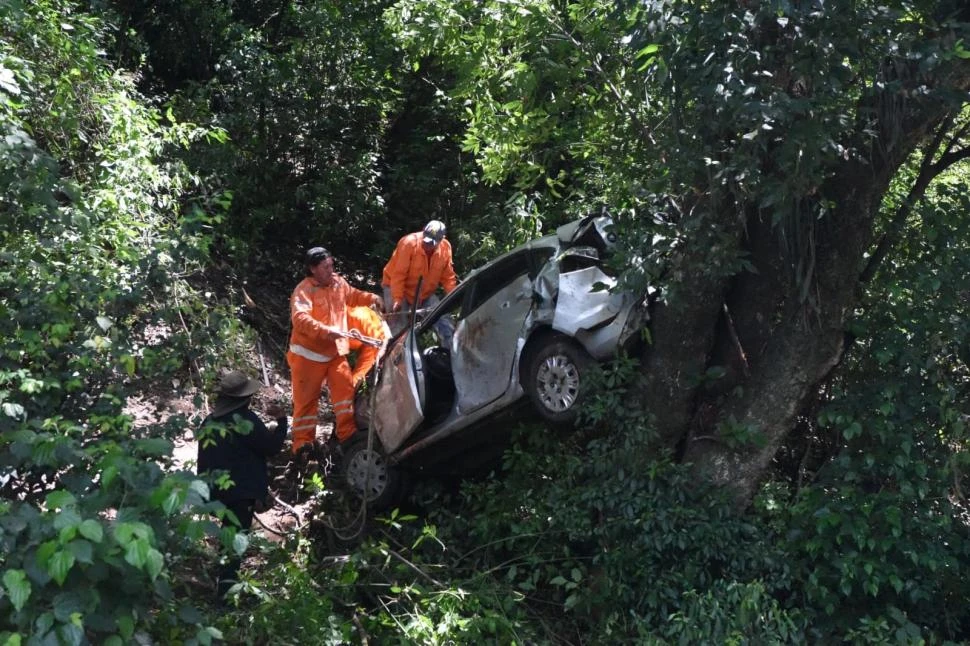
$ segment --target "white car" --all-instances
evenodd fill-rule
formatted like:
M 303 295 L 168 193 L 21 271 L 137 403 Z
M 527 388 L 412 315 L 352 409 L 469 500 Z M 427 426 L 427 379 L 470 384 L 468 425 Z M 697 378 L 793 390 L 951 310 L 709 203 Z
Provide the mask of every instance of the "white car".
M 617 240 L 609 216 L 590 216 L 558 228 L 556 233 L 531 241 L 499 257 L 476 270 L 419 321 L 413 315 L 409 325 L 392 340 L 356 403 L 358 431 L 344 447 L 341 473 L 352 490 L 379 509 L 394 504 L 403 492 L 402 472 L 446 465 L 463 470 L 467 460 L 500 453 L 510 424 L 495 421 L 529 400 L 540 416 L 553 426 L 573 425 L 586 392 L 587 371 L 594 362 L 606 360 L 637 340 L 648 319 L 647 296 L 611 291 L 618 281 L 604 269 L 603 261 Z M 453 317 L 454 333 L 447 346 L 443 346 L 434 325 L 443 316 Z

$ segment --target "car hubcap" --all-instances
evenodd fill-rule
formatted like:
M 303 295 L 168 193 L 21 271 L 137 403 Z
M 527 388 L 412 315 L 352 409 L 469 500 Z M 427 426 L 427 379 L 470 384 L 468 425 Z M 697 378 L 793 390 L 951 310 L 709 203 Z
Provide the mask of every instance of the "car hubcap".
M 563 355 L 553 355 L 545 359 L 540 366 L 537 375 L 537 390 L 540 400 L 547 409 L 556 412 L 563 412 L 569 409 L 575 402 L 579 393 L 580 377 L 578 369 L 574 363 L 567 357 Z
M 353 489 L 370 501 L 374 500 L 382 494 L 387 484 L 387 466 L 383 457 L 376 451 L 366 449 L 353 454 L 347 466 L 347 480 Z

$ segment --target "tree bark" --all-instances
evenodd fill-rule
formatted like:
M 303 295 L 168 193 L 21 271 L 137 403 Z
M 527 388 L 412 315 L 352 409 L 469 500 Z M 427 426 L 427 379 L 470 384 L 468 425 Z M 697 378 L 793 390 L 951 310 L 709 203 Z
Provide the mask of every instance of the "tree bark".
M 814 270 L 802 276 L 808 283 L 784 279 L 786 259 L 777 230 L 757 216 L 749 218 L 744 245 L 759 274 L 740 274 L 733 280 L 725 297 L 735 336 L 730 339 L 710 333 L 712 305 L 679 308 L 676 314 L 693 320 L 663 321 L 655 336 L 658 349 L 666 344 L 662 334 L 673 333 L 679 342 L 670 345 L 690 356 L 679 365 L 701 373 L 705 348 L 712 363 L 730 358 L 732 345 L 744 350 L 745 371 L 728 370 L 725 387 L 703 395 L 670 375 L 658 395 L 675 407 L 656 417 L 659 424 L 671 424 L 664 437 L 678 432 L 687 437 L 684 457 L 700 475 L 731 489 L 738 506 L 747 505 L 780 446 L 795 426 L 800 409 L 843 358 L 846 323 L 857 304 L 865 255 L 872 245 L 874 223 L 882 200 L 897 170 L 959 106 L 899 88 L 875 94 L 858 106 L 859 122 L 853 148 L 869 154 L 843 162 L 821 188 L 819 198 L 837 206 L 825 219 L 811 224 Z M 684 419 L 691 414 L 689 402 L 716 406 L 716 422 L 738 422 L 757 436 L 758 441 L 739 446 L 720 440 L 715 428 L 690 436 Z M 937 77 L 937 82 L 964 94 L 970 86 L 970 62 L 957 62 Z M 716 300 L 716 286 L 703 284 L 697 295 L 704 300 Z M 650 367 L 669 369 L 671 362 L 661 360 Z M 692 335 L 692 341 L 680 341 L 680 335 Z M 688 392 L 671 394 L 675 386 Z

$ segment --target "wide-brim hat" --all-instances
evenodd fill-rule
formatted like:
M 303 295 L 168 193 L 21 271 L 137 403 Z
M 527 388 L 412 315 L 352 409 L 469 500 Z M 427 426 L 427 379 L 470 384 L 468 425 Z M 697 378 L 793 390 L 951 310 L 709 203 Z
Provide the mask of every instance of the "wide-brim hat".
M 215 418 L 224 416 L 238 409 L 246 407 L 251 400 L 251 396 L 240 397 L 238 398 L 219 395 L 215 401 L 210 416 Z
M 241 371 L 236 370 L 225 373 L 220 379 L 216 388 L 217 396 L 211 416 L 218 417 L 247 405 L 252 395 L 260 389 L 260 382 L 249 377 Z

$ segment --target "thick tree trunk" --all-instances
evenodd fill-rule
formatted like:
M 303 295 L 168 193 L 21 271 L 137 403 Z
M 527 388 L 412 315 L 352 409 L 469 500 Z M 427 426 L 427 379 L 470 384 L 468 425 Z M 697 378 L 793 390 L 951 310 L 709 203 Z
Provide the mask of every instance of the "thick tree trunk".
M 704 238 L 691 247 L 692 252 L 676 258 L 670 272 L 678 283 L 690 287 L 673 295 L 655 311 L 651 325 L 654 343 L 644 358 L 644 381 L 642 385 L 645 406 L 651 415 L 664 443 L 670 445 L 678 443 L 693 419 L 696 402 L 696 387 L 708 366 L 708 361 L 715 336 L 715 325 L 720 315 L 727 281 L 710 262 L 711 256 L 735 252 L 739 239 L 727 239 L 712 227 L 698 237 Z
M 809 271 L 799 272 L 800 280 L 795 280 L 780 236 L 771 223 L 755 216 L 749 218 L 742 244 L 759 273 L 737 275 L 724 295 L 724 285 L 700 271 L 692 277 L 686 269 L 681 277 L 696 280 L 690 303 L 676 303 L 656 317 L 654 331 L 655 347 L 647 362 L 648 375 L 659 369 L 665 375 L 648 380 L 648 401 L 664 439 L 685 441 L 684 458 L 703 476 L 732 489 L 739 506 L 747 505 L 787 434 L 795 427 L 798 413 L 842 358 L 846 323 L 857 303 L 865 254 L 871 247 L 874 221 L 882 200 L 896 171 L 955 106 L 931 99 L 914 100 L 896 89 L 859 106 L 860 122 L 854 150 L 868 150 L 868 160 L 848 159 L 819 192 L 819 197 L 837 206 L 825 219 L 807 225 L 813 243 L 806 248 Z M 738 445 L 723 441 L 717 425 L 730 420 L 757 435 L 758 441 Z M 694 380 L 713 364 L 730 367 L 720 387 L 700 389 Z M 956 63 L 945 79 L 952 88 L 965 92 L 970 84 L 970 63 Z M 726 311 L 715 328 L 715 321 L 726 304 Z M 685 268 L 697 259 L 684 257 Z

